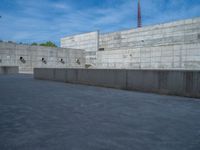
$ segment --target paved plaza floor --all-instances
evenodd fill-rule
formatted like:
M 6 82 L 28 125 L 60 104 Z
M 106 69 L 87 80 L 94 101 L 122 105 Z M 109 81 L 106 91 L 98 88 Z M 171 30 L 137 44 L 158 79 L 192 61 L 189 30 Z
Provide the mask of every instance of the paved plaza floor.
M 0 150 L 200 150 L 200 100 L 196 99 L 180 97 L 159 95 L 148 93 L 144 93 L 105 88 L 71 84 L 48 81 L 36 80 L 30 75 L 9 75 L 7 76 L 0 76 Z

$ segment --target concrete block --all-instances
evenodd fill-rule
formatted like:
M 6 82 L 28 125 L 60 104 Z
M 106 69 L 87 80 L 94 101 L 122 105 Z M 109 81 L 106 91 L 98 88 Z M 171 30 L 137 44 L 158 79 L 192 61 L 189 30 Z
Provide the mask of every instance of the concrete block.
M 89 69 L 89 70 L 80 69 L 79 71 L 78 69 L 78 82 L 84 83 L 87 84 L 103 86 L 108 87 L 121 88 L 125 88 L 125 80 L 126 72 L 123 70 L 117 70 L 114 72 L 111 70 L 102 69 L 100 70 Z M 103 75 L 107 74 L 106 75 L 106 76 Z
M 153 72 L 148 71 L 140 70 L 142 71 L 134 70 L 128 70 L 127 73 L 127 89 L 135 90 L 150 91 L 152 92 L 157 90 L 158 88 L 158 79 L 157 74 L 152 71 Z
M 84 50 L 71 49 L 63 48 L 51 48 L 49 47 L 35 46 L 19 45 L 10 43 L 0 42 L 0 56 L 1 61 L 0 65 L 5 66 L 19 66 L 19 72 L 24 73 L 33 73 L 33 68 L 39 68 L 41 67 L 46 68 L 67 67 L 71 67 L 84 68 L 85 66 L 85 59 Z M 62 64 L 59 62 L 61 57 L 65 60 L 65 64 Z M 75 60 L 77 58 L 81 59 L 80 60 L 81 64 L 78 65 Z M 24 62 L 20 61 L 20 57 L 24 57 L 23 58 L 25 61 Z M 43 57 L 46 62 L 44 63 L 42 60 Z
M 34 77 L 37 79 L 41 79 L 61 81 L 65 82 L 74 83 L 84 84 L 107 87 L 124 89 L 144 91 L 147 92 L 152 92 L 168 94 L 184 96 L 195 97 L 200 97 L 200 71 L 188 71 L 166 70 L 124 70 L 116 69 L 112 70 L 104 69 L 61 69 L 39 69 L 35 68 L 34 71 Z
M 50 68 L 34 68 L 34 77 L 35 79 L 46 80 L 54 80 L 55 78 L 54 79 L 55 76 L 55 72 L 54 74 L 55 70 L 56 69 Z
M 0 66 L 0 75 L 4 75 L 13 74 L 18 74 L 19 72 L 19 67 L 17 66 Z
M 58 68 L 60 69 L 54 69 L 54 79 L 55 81 L 66 82 L 66 74 L 67 70 L 62 68 Z
M 78 69 L 66 69 L 66 82 L 73 83 L 77 83 L 78 77 Z

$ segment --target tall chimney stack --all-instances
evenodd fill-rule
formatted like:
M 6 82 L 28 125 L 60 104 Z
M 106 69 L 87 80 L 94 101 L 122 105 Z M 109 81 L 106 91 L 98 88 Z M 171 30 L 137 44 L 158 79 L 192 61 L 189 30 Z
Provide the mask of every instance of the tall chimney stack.
M 142 22 L 141 11 L 140 0 L 138 0 L 138 21 L 137 19 L 138 23 L 138 28 L 141 28 L 142 26 Z

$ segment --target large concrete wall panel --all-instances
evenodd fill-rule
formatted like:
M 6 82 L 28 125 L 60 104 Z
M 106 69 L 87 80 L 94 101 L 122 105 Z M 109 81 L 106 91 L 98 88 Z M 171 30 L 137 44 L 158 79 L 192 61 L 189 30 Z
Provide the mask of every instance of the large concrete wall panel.
M 123 49 L 141 47 L 163 46 L 173 45 L 188 44 L 195 43 L 199 43 L 199 39 L 198 36 L 200 32 L 200 21 L 199 23 L 200 18 L 193 18 L 195 19 L 190 19 L 172 22 L 170 23 L 161 24 L 137 29 L 126 30 L 117 32 L 100 34 L 99 37 L 99 47 L 108 50 Z
M 55 80 L 55 69 L 47 68 L 34 68 L 34 77 L 37 77 L 37 79 L 44 80 Z
M 66 80 L 66 71 L 67 73 L 66 69 L 54 69 L 54 80 L 56 81 L 65 82 Z
M 73 83 L 77 83 L 78 77 L 78 69 L 66 69 L 67 73 L 66 71 L 66 82 Z
M 80 70 L 79 68 L 78 73 L 78 80 L 77 78 L 78 83 L 82 83 L 101 86 L 110 87 L 118 88 L 122 88 L 122 89 L 126 87 L 126 72 L 123 70 L 117 70 L 114 72 L 111 70 L 105 70 L 107 69 L 101 70 L 92 69 L 90 70 L 82 69 Z M 104 76 L 105 75 L 107 76 Z
M 19 66 L 19 69 L 20 73 L 33 73 L 33 68 L 37 67 L 38 68 L 84 68 L 85 66 L 85 57 L 84 50 L 77 49 L 61 48 L 55 48 L 38 46 L 18 45 L 19 44 L 10 43 L 0 42 L 0 66 Z M 24 60 L 25 61 L 20 60 L 21 56 Z M 46 61 L 42 61 L 43 58 Z
M 93 32 L 85 33 L 82 34 L 69 36 L 61 39 L 61 47 L 66 48 L 74 48 L 83 49 L 85 50 L 86 60 L 86 64 L 90 64 L 92 68 L 93 67 L 96 65 L 96 52 L 98 51 L 99 45 L 99 32 L 97 31 Z
M 127 89 L 137 90 L 141 90 L 142 89 L 144 91 L 156 92 L 159 86 L 158 74 L 157 71 L 140 70 L 127 70 Z
M 195 45 L 200 44 L 200 17 L 197 18 L 183 20 L 167 23 L 127 30 L 119 31 L 111 33 L 102 33 L 94 32 L 83 34 L 71 36 L 61 39 L 61 47 L 66 47 L 81 48 L 86 50 L 86 63 L 92 65 L 90 66 L 94 68 L 129 69 L 136 69 L 140 68 L 145 69 L 151 68 L 152 69 L 193 69 L 200 68 L 200 56 L 199 47 L 195 50 L 190 47 Z M 142 56 L 137 56 L 142 58 L 138 64 L 133 61 L 136 59 L 130 59 L 128 60 L 119 58 L 117 61 L 115 51 L 121 50 L 120 55 L 124 58 L 127 51 L 131 49 L 134 50 L 138 48 L 140 48 Z M 102 59 L 98 53 L 104 53 L 104 52 L 98 52 L 98 50 L 111 51 L 106 61 Z M 162 55 L 158 57 L 151 56 L 152 50 L 157 48 L 161 49 Z M 179 47 L 181 52 L 177 55 L 178 51 L 179 50 L 175 51 L 174 47 Z M 97 54 L 93 53 L 94 54 L 90 53 L 91 49 L 90 47 L 92 47 L 93 52 L 97 52 Z M 174 53 L 176 53 L 176 57 L 174 57 Z M 113 55 L 115 58 L 111 59 Z M 105 52 L 105 56 L 107 53 Z M 114 63 L 114 59 L 116 60 Z M 160 60 L 159 62 L 156 60 Z
M 97 52 L 97 59 L 96 68 L 102 68 L 107 69 L 105 68 L 114 69 L 167 69 L 198 70 L 200 69 L 200 44 L 184 44 L 180 45 L 172 45 L 166 46 L 148 47 L 139 48 L 125 49 L 119 50 L 105 51 L 101 51 Z
M 35 69 L 34 76 L 35 79 L 44 79 L 48 80 L 61 81 L 70 83 L 74 83 L 91 85 L 107 87 L 123 89 L 131 90 L 135 90 L 147 92 L 152 92 L 164 94 L 184 96 L 200 98 L 200 71 L 193 71 L 171 70 L 127 70 L 113 69 L 109 70 L 105 69 L 62 69 Z
M 97 30 L 96 32 L 82 33 L 84 34 L 74 35 L 62 38 L 61 41 L 61 47 L 66 48 L 74 48 L 83 49 L 87 51 L 97 51 L 98 49 L 98 38 L 99 34 Z
M 193 95 L 197 97 L 199 97 L 200 95 L 200 71 L 196 72 L 189 71 L 191 72 L 186 72 L 184 75 L 186 81 L 185 86 L 185 91 L 187 95 L 188 96 Z

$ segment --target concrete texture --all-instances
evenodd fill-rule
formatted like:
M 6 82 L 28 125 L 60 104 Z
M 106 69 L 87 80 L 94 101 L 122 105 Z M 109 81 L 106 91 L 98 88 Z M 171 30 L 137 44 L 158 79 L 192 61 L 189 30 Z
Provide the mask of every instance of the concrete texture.
M 177 95 L 182 96 L 195 97 L 200 98 L 200 71 L 192 71 L 170 70 L 131 70 L 109 69 L 52 69 L 34 68 L 34 78 L 44 80 L 51 80 L 71 83 L 75 83 L 107 87 L 124 89 L 131 90 L 135 90 L 148 92 L 152 92 L 164 94 Z
M 125 49 L 119 50 L 101 51 L 97 52 L 96 68 L 127 69 L 171 69 L 178 70 L 176 69 L 189 70 L 200 70 L 200 43 L 195 43 L 197 44 L 193 44 L 171 45 L 165 46 L 149 47 L 139 48 Z
M 200 18 L 195 18 L 191 19 L 177 21 L 168 23 L 149 26 L 137 29 L 124 30 L 111 33 L 104 33 L 94 32 L 93 34 L 98 34 L 98 36 L 91 36 L 88 34 L 82 34 L 68 37 L 61 39 L 61 47 L 67 47 L 78 48 L 82 45 L 82 41 L 86 41 L 87 45 L 92 48 L 88 49 L 86 46 L 82 48 L 92 52 L 92 56 L 88 51 L 85 56 L 91 58 L 85 62 L 91 64 L 93 68 L 98 68 L 125 69 L 167 69 L 200 70 Z M 98 43 L 98 48 L 94 47 L 92 43 Z M 77 39 L 72 42 L 68 39 L 72 39 L 75 38 Z M 104 49 L 104 51 L 97 51 L 101 49 Z
M 61 150 L 65 149 L 70 150 L 158 150 L 200 150 L 200 101 L 196 99 L 168 96 L 125 91 L 80 85 L 76 85 L 52 82 L 48 81 L 35 80 L 30 76 L 19 75 L 15 76 L 0 76 L 0 150 Z
M 190 44 L 198 43 L 200 42 L 198 36 L 199 33 L 200 35 L 200 17 L 198 18 L 190 19 L 171 22 L 169 23 L 161 24 L 150 26 L 140 28 L 121 31 L 110 33 L 99 34 L 99 47 L 106 49 L 104 50 L 109 50 L 125 48 L 151 47 L 156 46 L 156 47 L 163 46 L 175 45 Z
M 17 66 L 0 66 L 0 75 L 3 74 L 3 75 L 12 74 L 18 74 L 19 72 L 19 67 Z
M 99 50 L 98 49 L 98 39 L 99 33 L 95 31 L 96 32 L 92 32 L 76 35 L 74 35 L 62 38 L 61 41 L 61 45 L 62 45 L 61 47 L 73 48 L 75 47 L 81 49 L 83 49 L 88 52 L 95 51 Z
M 84 50 L 77 49 L 63 48 L 52 48 L 48 47 L 36 46 L 21 45 L 10 43 L 0 42 L 0 66 L 19 66 L 19 72 L 22 73 L 33 73 L 33 68 L 37 67 L 48 68 L 81 68 L 85 67 L 85 61 Z M 81 63 L 77 63 L 77 60 L 81 61 L 79 62 Z M 61 63 L 61 59 L 63 60 Z M 43 61 L 41 60 L 44 59 Z
M 89 64 L 93 66 L 93 67 L 96 66 L 96 51 L 98 51 L 99 43 L 98 41 L 99 37 L 99 32 L 97 31 L 93 32 L 92 32 L 76 35 L 74 35 L 62 38 L 61 41 L 61 47 L 70 48 L 74 48 L 83 49 L 85 50 L 86 64 Z

